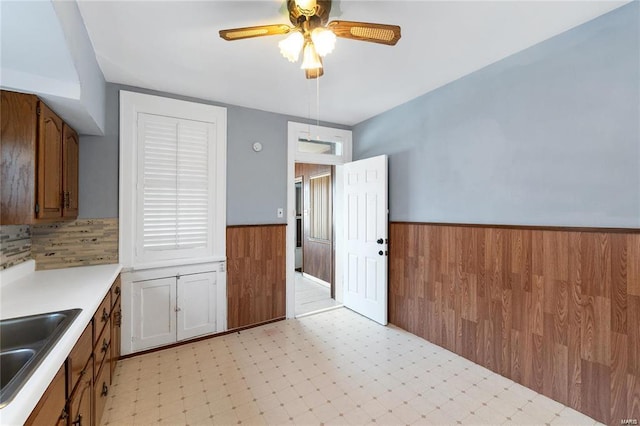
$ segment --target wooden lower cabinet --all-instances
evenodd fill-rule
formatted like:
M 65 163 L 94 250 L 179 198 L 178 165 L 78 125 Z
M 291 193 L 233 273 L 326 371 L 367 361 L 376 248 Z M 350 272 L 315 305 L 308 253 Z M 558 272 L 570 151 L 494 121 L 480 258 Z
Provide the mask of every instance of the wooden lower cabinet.
M 94 403 L 95 425 L 99 425 L 103 414 L 110 388 L 110 368 L 109 364 L 102 364 L 101 368 L 93 387 L 94 395 Z
M 65 390 L 66 384 L 66 371 L 64 363 L 25 423 L 26 426 L 54 425 L 58 425 L 62 426 L 67 424 L 66 407 L 66 394 Z
M 122 316 L 121 301 L 119 297 L 118 297 L 112 308 L 111 331 L 111 357 L 110 368 L 112 381 L 114 375 L 114 371 L 121 352 L 121 330 Z
M 120 327 L 121 313 L 120 290 L 120 278 L 118 277 L 62 366 L 38 403 L 25 424 L 30 425 L 91 426 L 100 424 L 109 391 L 116 362 L 120 355 Z
M 83 373 L 81 376 L 73 393 L 69 399 L 68 405 L 69 419 L 69 425 L 74 426 L 92 426 L 92 397 L 93 383 L 91 371 L 92 369 L 92 365 L 91 360 L 89 360 Z

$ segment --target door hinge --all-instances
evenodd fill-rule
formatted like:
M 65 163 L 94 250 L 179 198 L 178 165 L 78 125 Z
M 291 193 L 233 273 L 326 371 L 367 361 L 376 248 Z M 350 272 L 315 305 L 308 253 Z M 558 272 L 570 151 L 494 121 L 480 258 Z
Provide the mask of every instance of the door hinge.
M 35 212 L 36 214 L 39 213 L 39 205 L 37 202 L 35 205 Z

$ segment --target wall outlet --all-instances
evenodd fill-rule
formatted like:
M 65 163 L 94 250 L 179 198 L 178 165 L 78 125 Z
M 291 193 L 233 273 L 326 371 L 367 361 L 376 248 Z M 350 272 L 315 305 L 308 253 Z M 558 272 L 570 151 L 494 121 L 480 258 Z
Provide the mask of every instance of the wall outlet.
M 283 208 L 278 208 L 277 211 L 277 217 L 279 218 L 283 218 L 284 216 L 284 212 Z

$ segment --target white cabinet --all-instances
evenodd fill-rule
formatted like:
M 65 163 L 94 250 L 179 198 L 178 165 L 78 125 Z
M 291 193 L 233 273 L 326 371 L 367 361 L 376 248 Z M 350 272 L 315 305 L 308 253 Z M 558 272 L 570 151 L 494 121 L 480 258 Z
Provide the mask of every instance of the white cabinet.
M 195 337 L 225 331 L 226 325 L 226 281 L 224 261 L 216 263 L 136 271 L 123 274 L 123 293 L 131 295 L 129 304 L 123 299 L 123 318 L 131 318 L 130 324 L 123 324 L 122 353 L 126 354 L 170 344 Z
M 133 313 L 132 317 L 134 330 L 132 344 L 134 351 L 140 350 L 172 343 L 176 341 L 176 311 L 177 307 L 176 286 L 176 277 L 170 277 L 137 282 L 133 283 Z
M 201 335 L 213 333 L 216 331 L 216 273 L 212 272 L 182 276 L 177 278 L 177 341 L 183 340 Z

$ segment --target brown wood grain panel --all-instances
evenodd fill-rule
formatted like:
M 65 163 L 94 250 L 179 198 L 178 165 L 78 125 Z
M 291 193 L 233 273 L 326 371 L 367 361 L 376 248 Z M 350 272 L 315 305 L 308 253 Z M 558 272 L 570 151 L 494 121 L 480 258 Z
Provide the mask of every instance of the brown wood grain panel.
M 285 297 L 286 269 L 285 244 L 286 225 L 272 226 L 267 226 L 235 227 L 227 227 L 227 259 L 228 267 L 227 278 L 228 328 L 232 329 L 280 318 L 286 316 Z
M 1 95 L 0 112 L 1 116 L 0 120 L 1 130 L 0 136 L 1 182 L 0 224 L 4 225 L 13 224 L 31 224 L 34 220 L 36 163 L 34 154 L 36 150 L 37 122 L 36 108 L 38 100 L 36 96 L 2 90 Z
M 303 202 L 303 261 L 302 272 L 306 273 L 329 283 L 333 283 L 333 247 L 332 240 L 321 242 L 310 238 L 310 210 L 311 206 L 310 185 L 310 178 L 327 173 L 332 174 L 333 167 L 329 165 L 310 164 L 302 163 L 295 163 L 295 178 L 302 178 Z
M 403 223 L 392 223 L 390 227 L 389 288 L 389 321 L 603 422 L 618 424 L 620 419 L 633 417 L 640 406 L 640 299 L 639 278 L 640 234 L 635 230 L 621 230 L 485 226 Z
M 610 415 L 610 400 L 611 396 L 610 385 L 611 376 L 610 367 L 599 363 L 582 360 L 582 412 L 604 423 L 609 423 Z
M 640 296 L 640 236 L 636 235 L 627 235 L 628 264 L 627 283 L 627 291 L 629 295 Z
M 620 419 L 626 419 L 629 414 L 627 407 L 627 354 L 627 338 L 624 334 L 613 332 L 611 337 L 612 341 L 611 347 L 613 348 L 611 363 L 612 363 L 611 376 L 611 416 L 612 424 L 621 424 Z
M 627 419 L 640 419 L 640 378 L 636 375 L 629 374 L 627 377 Z
M 633 296 L 629 295 L 628 299 L 627 316 L 629 324 L 627 336 L 628 338 L 628 373 L 640 377 L 640 296 Z
M 37 153 L 38 157 L 37 182 L 37 201 L 39 205 L 38 219 L 56 219 L 62 217 L 62 144 L 63 122 L 56 114 L 41 101 L 39 101 L 40 111 L 38 129 L 38 142 Z
M 627 246 L 627 236 L 623 235 L 611 235 L 611 283 L 612 287 L 611 294 L 611 325 L 614 332 L 626 334 L 627 329 L 627 282 L 629 261 L 629 252 Z

